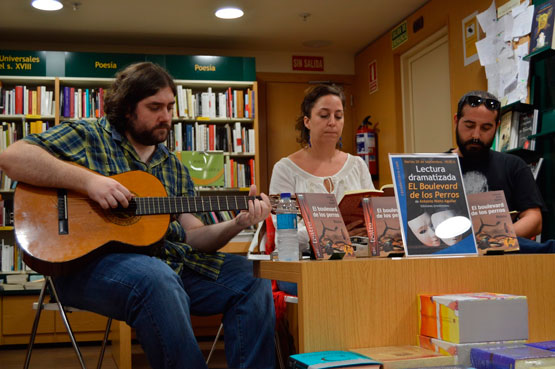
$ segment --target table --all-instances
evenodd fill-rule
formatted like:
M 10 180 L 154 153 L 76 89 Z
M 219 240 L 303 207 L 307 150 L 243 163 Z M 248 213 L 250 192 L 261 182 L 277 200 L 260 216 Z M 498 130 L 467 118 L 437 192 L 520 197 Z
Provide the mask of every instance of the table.
M 389 259 L 371 258 L 348 260 L 305 260 L 297 262 L 255 261 L 255 273 L 258 277 L 298 283 L 298 335 L 300 352 L 398 345 L 415 345 L 418 332 L 417 293 L 436 293 L 490 292 L 523 295 L 528 297 L 530 341 L 551 340 L 555 338 L 555 254 L 507 255 L 471 257 L 430 258 L 407 258 Z

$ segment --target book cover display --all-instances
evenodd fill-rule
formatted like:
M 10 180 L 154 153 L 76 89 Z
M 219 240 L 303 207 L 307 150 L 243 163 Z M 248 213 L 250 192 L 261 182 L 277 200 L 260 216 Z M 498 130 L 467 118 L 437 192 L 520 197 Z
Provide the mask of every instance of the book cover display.
M 491 293 L 461 293 L 463 294 L 440 295 L 422 294 L 418 296 L 419 318 L 419 331 L 420 335 L 455 343 L 467 343 L 493 341 L 522 340 L 528 339 L 528 308 L 526 296 Z
M 552 43 L 554 24 L 554 0 L 548 0 L 540 4 L 535 5 L 532 23 L 532 29 L 530 37 L 530 53 L 535 52 L 545 47 L 549 46 L 553 47 Z
M 320 352 L 314 352 L 291 355 L 289 359 L 289 368 L 296 369 L 308 369 L 347 368 L 355 368 L 359 369 L 364 368 L 374 368 L 379 369 L 381 365 L 379 362 L 358 353 L 347 351 L 322 351 Z
M 473 348 L 470 355 L 472 365 L 478 369 L 512 369 L 535 368 L 555 368 L 555 352 L 550 351 L 522 344 L 519 345 L 515 345 L 499 346 L 483 348 Z
M 191 178 L 196 186 L 224 186 L 224 157 L 223 152 L 215 153 L 211 153 L 196 151 L 181 151 L 181 161 L 189 170 Z
M 519 250 L 519 245 L 503 191 L 494 191 L 477 193 L 466 195 L 471 213 L 472 220 L 476 241 L 480 254 L 504 252 L 514 252 Z
M 402 256 L 404 253 L 403 243 L 399 219 L 399 214 L 394 196 L 366 198 L 362 201 L 366 228 L 368 235 L 368 243 L 371 256 L 385 257 L 392 256 Z
M 350 238 L 336 201 L 335 195 L 324 193 L 297 193 L 297 200 L 301 214 L 307 229 L 312 250 L 316 259 L 337 259 L 355 257 L 354 249 L 351 244 Z
M 461 172 L 457 154 L 390 154 L 389 156 L 399 214 L 405 252 L 406 256 L 477 255 L 477 250 L 472 231 L 472 224 L 464 190 Z

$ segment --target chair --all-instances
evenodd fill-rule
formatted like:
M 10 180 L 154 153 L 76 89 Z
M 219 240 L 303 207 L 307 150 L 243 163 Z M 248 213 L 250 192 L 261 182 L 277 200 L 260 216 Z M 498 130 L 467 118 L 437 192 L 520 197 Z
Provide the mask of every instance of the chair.
M 58 310 L 68 333 L 73 347 L 76 353 L 82 369 L 86 369 L 83 357 L 75 339 L 74 335 L 68 320 L 66 313 L 76 311 L 81 311 L 79 309 L 62 305 L 60 301 L 54 284 L 50 276 L 45 276 L 45 282 L 40 292 L 39 300 L 33 304 L 33 308 L 37 310 L 32 329 L 30 340 L 27 351 L 24 367 L 26 369 L 29 367 L 32 351 L 39 323 L 41 312 L 43 310 Z M 111 326 L 112 318 L 108 318 L 107 324 L 98 361 L 97 365 L 97 369 L 101 368 L 107 342 Z M 44 303 L 44 300 L 47 287 L 51 294 L 52 301 L 48 303 Z

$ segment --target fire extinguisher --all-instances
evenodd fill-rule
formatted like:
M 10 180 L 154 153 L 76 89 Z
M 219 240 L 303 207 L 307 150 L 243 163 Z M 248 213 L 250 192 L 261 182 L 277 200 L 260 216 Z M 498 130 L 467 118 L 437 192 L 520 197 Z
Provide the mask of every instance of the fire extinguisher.
M 366 163 L 374 180 L 378 178 L 378 157 L 377 146 L 378 142 L 377 131 L 376 129 L 378 124 L 373 125 L 370 121 L 371 115 L 364 118 L 362 123 L 358 128 L 356 132 L 357 155 L 361 157 Z

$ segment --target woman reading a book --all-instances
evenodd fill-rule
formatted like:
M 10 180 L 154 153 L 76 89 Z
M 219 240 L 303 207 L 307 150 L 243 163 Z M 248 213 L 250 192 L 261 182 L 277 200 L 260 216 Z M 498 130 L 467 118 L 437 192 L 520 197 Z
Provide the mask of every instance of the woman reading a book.
M 269 193 L 278 194 L 283 192 L 296 193 L 316 193 L 320 192 L 333 193 L 339 203 L 346 191 L 365 189 L 375 189 L 367 166 L 360 157 L 351 155 L 341 150 L 341 137 L 344 124 L 344 109 L 345 97 L 341 89 L 334 86 L 324 85 L 318 85 L 308 89 L 301 104 L 301 112 L 296 121 L 296 129 L 300 132 L 300 136 L 297 140 L 302 146 L 302 148 L 277 162 L 273 168 Z M 304 250 L 308 245 L 308 235 L 304 226 L 299 222 L 299 243 Z M 296 295 L 296 285 L 292 284 L 295 289 L 288 291 Z

